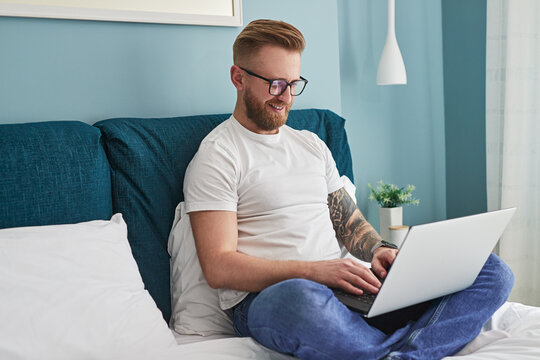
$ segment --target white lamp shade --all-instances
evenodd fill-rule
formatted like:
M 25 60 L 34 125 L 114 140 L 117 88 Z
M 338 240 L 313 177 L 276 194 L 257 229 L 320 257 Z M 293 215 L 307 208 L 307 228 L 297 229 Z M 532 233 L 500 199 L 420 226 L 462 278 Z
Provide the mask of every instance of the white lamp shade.
M 382 85 L 405 84 L 407 83 L 407 76 L 404 63 L 397 41 L 395 31 L 395 0 L 388 0 L 388 22 L 386 42 L 380 59 L 377 74 L 377 84 Z
M 407 84 L 407 76 L 404 63 L 395 35 L 393 38 L 387 39 L 379 62 L 377 74 L 377 85 Z

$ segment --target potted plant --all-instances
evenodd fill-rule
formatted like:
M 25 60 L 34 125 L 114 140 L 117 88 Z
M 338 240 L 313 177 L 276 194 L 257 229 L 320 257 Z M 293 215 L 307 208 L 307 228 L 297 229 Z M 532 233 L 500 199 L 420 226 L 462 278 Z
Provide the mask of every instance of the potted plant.
M 393 184 L 386 184 L 381 179 L 378 183 L 377 188 L 373 188 L 369 183 L 370 194 L 369 199 L 377 201 L 379 205 L 380 234 L 383 239 L 387 241 L 390 241 L 389 227 L 391 226 L 402 225 L 403 219 L 402 205 L 409 204 L 418 205 L 420 201 L 414 198 L 412 193 L 415 189 L 415 185 L 408 185 L 405 187 L 399 187 Z

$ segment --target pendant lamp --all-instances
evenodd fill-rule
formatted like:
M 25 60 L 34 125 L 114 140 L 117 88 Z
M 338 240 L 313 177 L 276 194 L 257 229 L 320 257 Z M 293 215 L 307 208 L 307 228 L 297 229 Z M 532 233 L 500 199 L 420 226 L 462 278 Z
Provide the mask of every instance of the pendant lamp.
M 388 15 L 387 36 L 383 51 L 379 62 L 377 74 L 377 85 L 386 85 L 407 84 L 407 78 L 406 71 L 402 56 L 397 42 L 395 30 L 395 0 L 388 0 Z

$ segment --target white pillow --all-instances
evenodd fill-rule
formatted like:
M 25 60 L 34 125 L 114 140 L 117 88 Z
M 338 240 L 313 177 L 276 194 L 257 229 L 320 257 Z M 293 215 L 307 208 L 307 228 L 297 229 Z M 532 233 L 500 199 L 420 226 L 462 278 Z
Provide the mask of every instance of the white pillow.
M 0 230 L 0 359 L 85 359 L 124 358 L 126 355 L 174 345 L 175 340 L 154 301 L 145 289 L 127 239 L 127 228 L 121 214 L 116 214 L 108 221 L 94 221 L 70 225 L 13 228 Z
M 219 306 L 218 291 L 209 286 L 202 271 L 197 254 L 189 217 L 185 212 L 184 202 L 181 202 L 176 208 L 174 221 L 168 242 L 168 250 L 171 257 L 171 292 L 172 314 L 170 322 L 170 327 L 180 334 L 196 334 L 205 336 L 219 334 L 235 335 L 231 319 Z

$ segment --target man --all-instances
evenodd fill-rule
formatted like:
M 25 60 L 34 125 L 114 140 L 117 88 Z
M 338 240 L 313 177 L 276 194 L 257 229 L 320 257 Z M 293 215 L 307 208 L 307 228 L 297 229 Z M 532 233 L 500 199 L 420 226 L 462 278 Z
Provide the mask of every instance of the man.
M 364 218 L 344 188 L 329 150 L 317 136 L 306 131 L 296 131 L 285 125 L 294 98 L 302 93 L 307 82 L 301 75 L 301 54 L 305 45 L 303 35 L 288 23 L 268 20 L 256 20 L 247 25 L 237 38 L 233 47 L 234 63 L 230 72 L 232 82 L 237 90 L 237 101 L 232 117 L 213 130 L 203 141 L 187 171 L 184 188 L 186 209 L 190 216 L 199 259 L 206 279 L 211 287 L 218 289 L 220 306 L 231 314 L 238 336 L 251 336 L 267 347 L 305 359 L 435 359 L 454 353 L 475 337 L 492 314 L 507 298 L 514 279 L 510 271 L 496 256 L 491 256 L 474 285 L 460 293 L 367 321 L 359 314 L 350 310 L 337 300 L 329 288 L 338 288 L 359 295 L 366 291 L 377 293 L 381 284 L 371 270 L 350 259 L 341 259 L 339 241 L 356 257 L 371 262 L 374 272 L 384 278 L 398 251 L 388 246 Z

